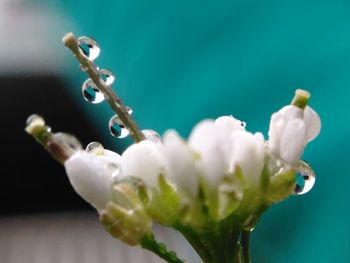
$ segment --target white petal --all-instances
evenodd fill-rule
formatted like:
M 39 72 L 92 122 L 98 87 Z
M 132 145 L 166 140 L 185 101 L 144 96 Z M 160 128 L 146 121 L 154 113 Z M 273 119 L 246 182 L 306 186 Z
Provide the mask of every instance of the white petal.
M 153 187 L 158 188 L 158 177 L 162 174 L 166 176 L 170 173 L 170 171 L 164 156 L 164 150 L 162 145 L 153 142 L 148 140 L 145 140 L 138 143 L 134 144 L 127 148 L 125 152 L 122 154 L 123 172 L 123 176 L 128 176 L 137 177 L 141 179 L 149 186 Z
M 120 161 L 121 157 L 119 154 L 110 150 L 104 149 L 103 155 L 111 158 L 115 158 L 116 160 Z
M 282 159 L 291 164 L 295 162 L 298 157 L 299 159 L 305 147 L 306 141 L 305 143 L 306 130 L 303 119 L 304 115 L 303 110 L 295 106 L 291 105 L 287 105 L 272 115 L 270 123 L 269 133 L 269 137 L 268 146 L 270 151 L 276 156 Z
M 296 163 L 300 158 L 303 152 L 307 142 L 306 131 L 306 126 L 303 120 L 299 119 L 295 119 L 288 122 L 286 126 L 283 134 L 281 138 L 280 156 L 283 160 L 292 165 Z
M 262 134 L 260 133 L 253 134 L 248 132 L 238 132 L 232 134 L 231 139 L 233 146 L 233 150 L 231 160 L 233 166 L 239 165 L 242 170 L 244 176 L 249 182 L 253 182 L 258 183 L 263 168 L 264 162 L 264 139 Z
M 225 174 L 228 170 L 228 157 L 229 149 L 224 148 L 229 145 L 227 142 L 228 138 L 224 136 L 226 134 L 221 131 L 214 125 L 214 121 L 210 120 L 205 120 L 196 125 L 190 135 L 189 140 L 189 145 L 195 152 L 199 154 L 199 160 L 197 160 L 196 164 L 199 171 L 207 180 L 213 187 L 216 187 L 219 181 Z M 224 143 L 226 139 L 226 145 Z
M 304 120 L 306 125 L 307 133 L 307 138 L 309 142 L 316 138 L 319 133 L 320 133 L 321 127 L 321 121 L 319 116 L 311 107 L 307 106 L 304 111 Z
M 269 139 L 268 143 L 270 151 L 276 155 L 279 156 L 280 147 L 282 134 L 283 134 L 286 122 L 285 123 L 284 117 L 277 113 L 274 113 L 271 117 L 269 131 L 268 130 Z
M 236 119 L 232 116 L 221 116 L 215 120 L 215 126 L 222 130 L 228 132 L 226 133 L 231 133 L 235 131 L 244 131 L 245 129 L 245 123 L 237 119 Z
M 276 113 L 281 116 L 286 120 L 294 119 L 298 118 L 302 119 L 303 117 L 303 109 L 300 108 L 296 106 L 292 105 L 289 105 L 285 106 Z
M 113 158 L 102 156 L 97 156 L 83 151 L 79 151 L 69 158 L 64 164 L 70 182 L 77 193 L 98 210 L 102 210 L 111 198 L 111 188 L 113 181 L 112 174 L 108 168 L 108 165 L 112 164 L 120 168 L 120 162 L 117 158 Z
M 196 169 L 194 163 L 194 153 L 190 149 L 188 145 L 183 141 L 175 131 L 170 130 L 166 132 L 163 138 L 164 149 L 166 157 L 172 171 L 169 178 L 179 189 L 183 191 L 191 197 L 194 198 L 198 195 L 198 181 Z

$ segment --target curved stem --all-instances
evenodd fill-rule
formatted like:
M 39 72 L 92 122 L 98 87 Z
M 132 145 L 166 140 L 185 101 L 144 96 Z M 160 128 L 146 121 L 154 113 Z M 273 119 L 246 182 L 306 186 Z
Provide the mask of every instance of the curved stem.
M 243 253 L 243 262 L 246 263 L 251 263 L 250 254 L 250 236 L 251 232 L 249 231 L 243 231 L 241 235 L 241 241 Z
M 64 45 L 71 50 L 74 55 L 80 63 L 82 68 L 84 68 L 93 82 L 100 90 L 104 95 L 110 106 L 116 113 L 124 125 L 130 132 L 131 137 L 132 137 L 136 143 L 145 139 L 144 134 L 140 130 L 137 125 L 131 117 L 121 99 L 101 80 L 100 75 L 94 63 L 84 56 L 80 50 L 79 47 L 77 38 L 71 33 L 67 33 L 63 38 Z
M 145 249 L 149 250 L 157 255 L 161 258 L 170 263 L 185 263 L 185 261 L 180 260 L 177 256 L 175 252 L 171 251 L 168 251 L 165 245 L 156 241 L 153 234 L 151 233 L 145 235 L 141 242 L 141 247 Z

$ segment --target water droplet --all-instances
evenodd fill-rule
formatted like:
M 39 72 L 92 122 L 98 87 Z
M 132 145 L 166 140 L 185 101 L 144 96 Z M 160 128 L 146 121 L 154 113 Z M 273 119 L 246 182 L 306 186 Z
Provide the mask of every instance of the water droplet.
M 242 226 L 245 231 L 251 231 L 249 232 L 253 231 L 259 219 L 259 216 L 255 215 L 256 214 L 253 214 L 249 215 L 246 219 L 243 224 L 243 226 Z
M 153 130 L 146 129 L 142 130 L 143 131 L 141 132 L 145 135 L 146 139 L 152 141 L 156 143 L 161 143 L 161 138 L 159 134 Z
M 104 148 L 102 144 L 98 142 L 92 142 L 88 144 L 86 148 L 86 151 L 95 155 L 103 155 L 104 153 Z
M 306 193 L 310 191 L 314 185 L 315 183 L 315 174 L 313 170 L 305 161 L 301 160 L 300 160 L 298 165 L 296 169 L 296 185 L 294 190 L 294 194 L 297 195 L 301 195 Z
M 128 106 L 125 107 L 125 108 L 129 115 L 131 115 L 133 112 L 133 110 Z
M 95 60 L 99 55 L 100 53 L 100 48 L 97 42 L 93 39 L 89 37 L 83 36 L 78 38 L 78 45 L 83 55 L 84 55 L 91 61 Z
M 115 115 L 110 119 L 109 124 L 109 128 L 112 135 L 119 138 L 123 138 L 129 135 L 129 131 L 128 130 L 124 125 L 118 116 L 119 115 Z
M 108 86 L 112 84 L 114 82 L 115 78 L 112 72 L 106 69 L 103 69 L 99 71 L 100 76 L 103 82 Z
M 120 173 L 121 172 L 119 166 L 117 164 L 113 163 L 110 163 L 105 166 L 106 171 L 111 174 L 114 179 L 118 178 L 117 177 Z
M 105 98 L 103 94 L 96 85 L 95 85 L 91 79 L 87 79 L 83 84 L 82 89 L 83 96 L 85 100 L 91 103 L 96 104 L 102 102 Z
M 63 133 L 56 133 L 54 134 L 53 134 L 49 141 L 47 145 L 49 149 L 49 150 L 53 156 L 62 161 L 66 160 L 71 156 L 78 151 L 82 150 L 82 146 L 80 142 L 73 136 L 69 134 Z
M 67 146 L 68 147 L 73 150 L 80 150 L 82 149 L 82 145 L 81 144 L 77 139 L 77 138 L 69 134 L 59 132 L 54 134 L 53 133 L 52 140 L 53 141 L 61 145 Z

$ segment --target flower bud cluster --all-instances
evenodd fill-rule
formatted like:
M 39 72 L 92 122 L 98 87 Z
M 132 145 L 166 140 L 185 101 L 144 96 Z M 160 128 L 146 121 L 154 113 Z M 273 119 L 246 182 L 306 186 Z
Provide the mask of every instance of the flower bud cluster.
M 213 120 L 203 120 L 194 127 L 187 141 L 180 137 L 176 131 L 170 130 L 165 133 L 161 141 L 144 140 L 130 146 L 120 155 L 108 150 L 96 154 L 79 150 L 64 162 L 67 174 L 75 190 L 99 212 L 102 223 L 111 234 L 132 245 L 138 244 L 144 235 L 149 232 L 153 221 L 170 226 L 184 226 L 199 230 L 215 222 L 220 222 L 233 215 L 237 215 L 240 227 L 244 229 L 253 227 L 260 215 L 268 206 L 289 196 L 295 187 L 295 169 L 307 143 L 316 137 L 320 130 L 320 120 L 316 112 L 307 106 L 303 108 L 290 104 L 272 115 L 269 132 L 269 139 L 265 141 L 262 133 L 253 133 L 246 131 L 244 123 L 231 116 L 223 116 Z

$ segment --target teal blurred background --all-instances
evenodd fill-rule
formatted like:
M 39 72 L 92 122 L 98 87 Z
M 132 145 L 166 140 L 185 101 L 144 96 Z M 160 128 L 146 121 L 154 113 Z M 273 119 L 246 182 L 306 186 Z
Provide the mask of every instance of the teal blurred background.
M 263 263 L 350 262 L 350 216 L 349 193 L 350 179 L 348 171 L 350 142 L 349 138 L 350 126 L 349 110 L 350 85 L 350 2 L 341 0 L 325 1 L 264 1 L 222 0 L 218 1 L 192 0 L 162 1 L 158 0 L 52 1 L 32 1 L 56 14 L 64 21 L 58 26 L 53 25 L 48 36 L 64 65 L 61 70 L 68 91 L 101 138 L 90 138 L 101 141 L 110 148 L 120 152 L 131 141 L 112 138 L 109 134 L 107 123 L 112 114 L 107 105 L 88 105 L 81 96 L 81 84 L 85 77 L 79 70 L 77 63 L 61 43 L 61 37 L 67 32 L 72 31 L 78 36 L 82 35 L 93 36 L 100 44 L 102 51 L 95 63 L 101 68 L 109 68 L 117 77 L 115 90 L 134 111 L 133 115 L 141 128 L 151 128 L 162 134 L 167 128 L 175 128 L 182 136 L 187 137 L 194 124 L 204 118 L 215 118 L 222 115 L 232 115 L 247 122 L 247 129 L 254 132 L 261 131 L 267 136 L 270 115 L 284 105 L 289 103 L 296 88 L 308 89 L 312 94 L 310 104 L 321 116 L 323 126 L 320 136 L 308 146 L 303 156 L 313 167 L 317 175 L 316 185 L 312 191 L 302 196 L 294 196 L 270 209 L 263 217 L 253 233 L 252 248 L 252 262 Z

